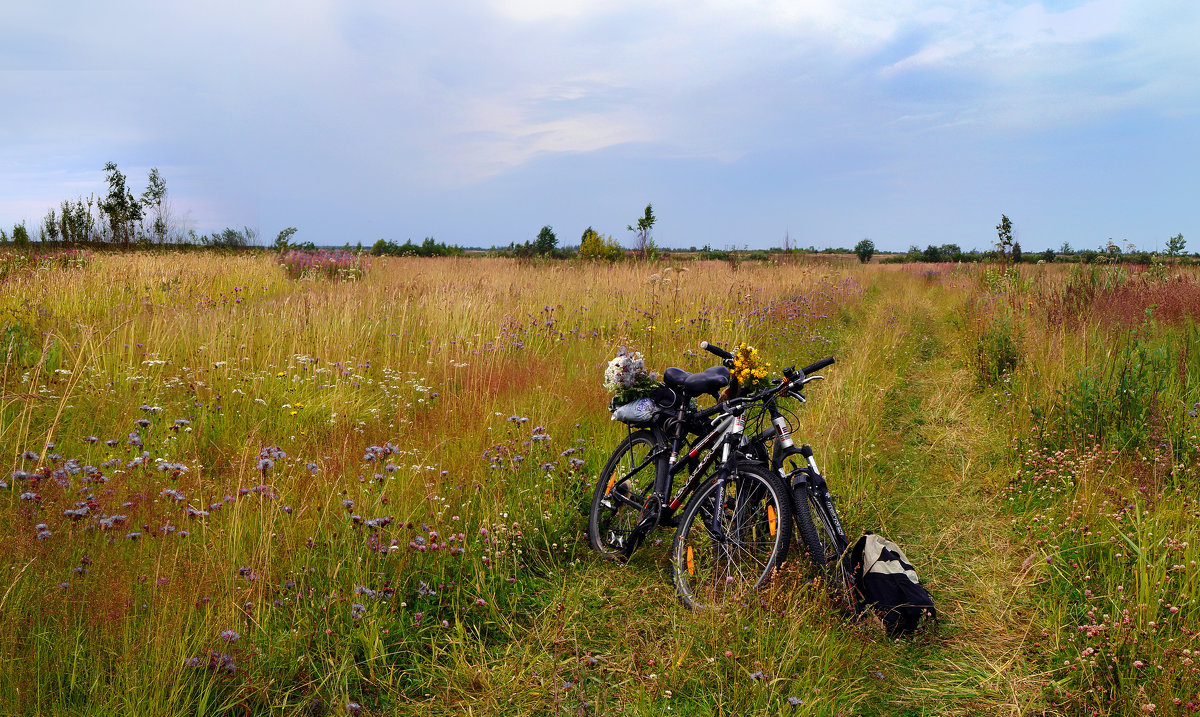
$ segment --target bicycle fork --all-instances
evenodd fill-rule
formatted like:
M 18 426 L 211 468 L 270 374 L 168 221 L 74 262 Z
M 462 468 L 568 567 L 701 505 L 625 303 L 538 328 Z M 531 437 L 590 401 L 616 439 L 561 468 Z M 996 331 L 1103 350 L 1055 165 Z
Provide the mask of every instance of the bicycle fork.
M 806 459 L 807 465 L 804 469 L 795 472 L 791 478 L 791 486 L 793 490 L 802 485 L 806 485 L 807 490 L 819 503 L 821 508 L 818 512 L 819 517 L 826 525 L 826 529 L 832 529 L 831 535 L 844 536 L 844 530 L 833 506 L 832 501 L 825 478 L 819 471 L 812 448 L 805 443 L 796 451 Z M 783 478 L 788 479 L 781 466 L 780 473 Z M 804 506 L 795 506 L 797 510 Z

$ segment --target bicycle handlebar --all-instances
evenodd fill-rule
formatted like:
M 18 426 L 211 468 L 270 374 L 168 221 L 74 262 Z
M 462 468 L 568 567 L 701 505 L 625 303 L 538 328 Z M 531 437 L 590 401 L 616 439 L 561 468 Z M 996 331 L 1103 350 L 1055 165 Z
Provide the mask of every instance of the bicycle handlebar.
M 777 379 L 772 386 L 748 396 L 739 397 L 720 402 L 709 408 L 696 413 L 695 417 L 701 420 L 721 412 L 726 412 L 750 403 L 768 398 L 779 393 L 786 387 L 790 387 L 794 381 L 800 380 L 804 377 L 835 363 L 834 357 L 830 356 L 813 363 L 801 369 L 798 376 L 794 374 L 787 377 L 787 381 Z M 727 361 L 734 357 L 730 353 L 719 347 L 702 340 L 699 347 Z M 791 369 L 785 369 L 785 375 L 791 373 Z
M 802 374 L 807 375 L 811 374 L 835 363 L 835 360 L 833 356 L 829 356 L 829 357 L 819 360 L 801 369 Z
M 700 341 L 700 348 L 713 354 L 724 360 L 732 360 L 734 355 L 727 351 L 706 341 Z

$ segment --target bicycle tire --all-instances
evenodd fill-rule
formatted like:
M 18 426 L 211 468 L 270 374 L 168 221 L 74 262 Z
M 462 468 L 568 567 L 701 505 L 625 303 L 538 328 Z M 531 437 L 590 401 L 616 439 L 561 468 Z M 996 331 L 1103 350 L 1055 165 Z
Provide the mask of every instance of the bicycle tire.
M 826 492 L 827 502 L 820 499 L 806 482 L 792 486 L 792 478 L 797 471 L 807 470 L 806 466 L 790 458 L 785 459 L 783 468 L 792 498 L 792 509 L 798 535 L 806 554 L 815 567 L 823 570 L 829 568 L 831 561 L 842 555 L 848 545 L 848 539 L 838 528 L 841 523 L 831 497 Z
M 714 536 L 709 524 L 715 509 L 716 480 L 711 481 L 697 491 L 685 508 L 671 550 L 672 578 L 680 601 L 692 610 L 718 606 L 766 583 L 786 558 L 791 539 L 791 508 L 787 492 L 767 467 L 750 464 L 740 466 L 737 473 L 727 479 L 724 505 L 721 509 L 721 526 L 725 536 Z
M 622 476 L 635 468 L 654 450 L 662 445 L 662 440 L 654 430 L 642 429 L 630 434 L 618 444 L 599 474 L 593 494 L 588 523 L 588 537 L 591 547 L 604 558 L 617 561 L 624 560 L 625 541 L 638 522 L 641 506 L 653 490 L 656 473 L 660 466 L 665 468 L 666 457 L 643 466 L 632 478 L 621 480 Z M 620 481 L 611 485 L 609 481 Z M 609 494 L 615 490 L 615 496 Z

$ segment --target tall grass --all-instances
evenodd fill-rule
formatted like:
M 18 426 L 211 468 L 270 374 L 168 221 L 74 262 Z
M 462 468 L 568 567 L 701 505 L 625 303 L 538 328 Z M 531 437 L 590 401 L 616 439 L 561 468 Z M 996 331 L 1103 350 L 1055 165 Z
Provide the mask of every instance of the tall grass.
M 1115 713 L 1137 701 L 1125 693 L 1105 705 L 1082 695 L 1099 684 L 1070 667 L 1070 627 L 1083 613 L 1072 561 L 1088 569 L 1115 611 L 1135 572 L 1120 545 L 1132 540 L 1149 562 L 1135 599 L 1149 601 L 1160 584 L 1173 591 L 1170 640 L 1196 628 L 1183 597 L 1187 584 L 1160 561 L 1168 536 L 1184 540 L 1197 449 L 1186 409 L 1196 390 L 1194 328 L 1180 316 L 1141 328 L 1136 336 L 1061 299 L 1074 278 L 1055 267 L 1028 267 L 995 277 L 973 267 L 929 274 L 910 268 L 705 262 L 651 265 L 519 264 L 503 259 L 376 258 L 357 282 L 293 280 L 272 256 L 98 255 L 88 264 L 12 274 L 0 301 L 0 336 L 8 346 L 0 387 L 0 444 L 7 490 L 0 491 L 0 704 L 13 714 L 312 713 L 792 713 L 791 696 L 810 714 L 1059 710 L 1096 705 Z M 799 436 L 815 447 L 849 525 L 899 538 L 939 597 L 944 624 L 912 642 L 893 644 L 868 622 L 849 621 L 804 566 L 794 561 L 758 602 L 700 615 L 682 612 L 668 587 L 664 545 L 650 545 L 624 567 L 593 559 L 583 535 L 591 483 L 624 429 L 608 420 L 601 373 L 618 346 L 634 347 L 655 367 L 705 368 L 701 340 L 753 343 L 777 367 L 838 355 L 799 413 Z M 1084 384 L 1088 376 L 1118 376 L 1121 357 L 1171 374 L 1149 390 L 1141 382 Z M 1157 632 L 1130 632 L 1118 660 L 1175 655 Z M 1180 666 L 1168 687 L 1142 686 L 1159 703 L 1198 684 Z M 1105 404 L 1104 430 L 1081 428 L 1068 417 Z M 1107 543 L 1100 553 L 1070 530 L 1084 519 Z M 1064 480 L 1057 450 L 1081 467 Z M 1141 673 L 1121 662 L 1124 685 Z

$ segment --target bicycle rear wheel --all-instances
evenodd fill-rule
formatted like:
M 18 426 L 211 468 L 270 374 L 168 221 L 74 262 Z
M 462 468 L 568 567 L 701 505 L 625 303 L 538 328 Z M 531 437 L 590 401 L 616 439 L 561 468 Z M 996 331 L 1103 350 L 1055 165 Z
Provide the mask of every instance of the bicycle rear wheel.
M 717 481 L 712 481 L 699 489 L 685 508 L 671 551 L 672 576 L 679 598 L 688 608 L 699 609 L 723 604 L 765 584 L 785 558 L 791 538 L 791 509 L 787 493 L 765 466 L 742 465 L 736 474 L 727 478 L 723 503 L 717 506 Z
M 643 504 L 653 491 L 656 472 L 660 463 L 665 467 L 666 457 L 650 461 L 651 454 L 662 444 L 654 431 L 642 429 L 631 433 L 616 448 L 600 473 L 594 490 L 588 522 L 588 539 L 593 549 L 606 559 L 623 560 L 625 547 L 632 531 L 637 525 Z

